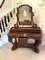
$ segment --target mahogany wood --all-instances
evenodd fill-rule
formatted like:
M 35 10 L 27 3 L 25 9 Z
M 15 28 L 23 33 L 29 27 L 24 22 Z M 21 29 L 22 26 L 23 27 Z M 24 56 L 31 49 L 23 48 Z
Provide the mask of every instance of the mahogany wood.
M 12 26 L 8 34 L 9 42 L 11 42 L 13 45 L 12 50 L 14 50 L 19 47 L 23 47 L 32 48 L 35 52 L 39 53 L 39 49 L 38 48 L 41 42 L 42 33 L 40 27 L 37 27 L 37 23 L 36 25 L 33 21 L 33 18 L 32 7 L 31 7 L 28 5 L 22 5 L 18 7 L 17 10 L 17 23 L 13 25 L 15 26 L 13 28 Z M 31 15 L 32 13 L 31 18 L 31 23 L 32 27 L 20 27 L 18 26 L 22 23 L 19 24 L 20 20 L 19 19 L 19 11 L 20 7 L 24 7 L 22 6 L 28 6 L 30 9 Z M 33 43 L 27 43 L 27 41 L 29 38 L 32 38 L 36 41 Z M 12 40 L 14 37 L 14 41 Z M 24 22 L 27 23 L 26 21 Z M 30 23 L 29 20 L 28 22 Z M 27 24 L 27 25 L 28 25 L 29 24 Z

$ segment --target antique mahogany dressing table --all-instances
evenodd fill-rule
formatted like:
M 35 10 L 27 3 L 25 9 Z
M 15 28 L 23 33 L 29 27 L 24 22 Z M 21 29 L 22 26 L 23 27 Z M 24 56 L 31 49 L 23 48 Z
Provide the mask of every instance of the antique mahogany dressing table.
M 40 42 L 41 44 L 41 38 L 42 36 L 40 27 L 37 27 L 37 23 L 36 25 L 33 20 L 33 15 L 34 15 L 32 11 L 32 7 L 28 5 L 25 4 L 20 6 L 17 8 L 17 15 L 16 13 L 17 19 L 17 23 L 13 25 L 15 26 L 13 28 L 12 26 L 8 34 L 9 42 L 11 42 L 13 45 L 12 50 L 14 50 L 18 48 L 19 47 L 27 47 L 31 48 L 36 52 L 38 53 L 39 51 L 38 47 L 39 47 Z M 27 42 L 29 38 L 35 39 L 33 40 L 36 42 L 32 43 L 29 43 Z M 14 38 L 16 39 L 13 39 Z

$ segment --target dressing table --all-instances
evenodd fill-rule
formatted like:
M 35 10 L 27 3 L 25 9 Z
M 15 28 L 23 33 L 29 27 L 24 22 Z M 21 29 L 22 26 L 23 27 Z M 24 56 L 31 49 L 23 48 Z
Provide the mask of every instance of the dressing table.
M 9 43 L 10 41 L 13 45 L 12 50 L 14 50 L 18 48 L 19 47 L 25 47 L 33 49 L 36 53 L 39 53 L 39 48 L 38 48 L 41 42 L 42 33 L 40 27 L 36 26 L 38 25 L 34 23 L 33 19 L 34 13 L 32 11 L 32 7 L 28 5 L 24 4 L 25 5 L 20 5 L 17 9 L 17 15 L 16 13 L 17 19 L 17 23 L 13 25 L 15 26 L 11 27 L 10 31 L 9 29 L 8 37 Z M 28 43 L 29 38 L 30 39 L 34 39 L 34 43 Z

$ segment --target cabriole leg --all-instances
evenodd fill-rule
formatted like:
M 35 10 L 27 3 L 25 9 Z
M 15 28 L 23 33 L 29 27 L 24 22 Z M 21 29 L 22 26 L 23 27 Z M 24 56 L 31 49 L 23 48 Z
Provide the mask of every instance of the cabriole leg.
M 41 42 L 41 40 L 35 40 L 34 49 L 35 52 L 38 53 L 39 53 L 39 48 L 38 48 Z
M 17 47 L 17 42 L 16 37 L 12 42 L 13 45 L 12 50 L 15 50 Z

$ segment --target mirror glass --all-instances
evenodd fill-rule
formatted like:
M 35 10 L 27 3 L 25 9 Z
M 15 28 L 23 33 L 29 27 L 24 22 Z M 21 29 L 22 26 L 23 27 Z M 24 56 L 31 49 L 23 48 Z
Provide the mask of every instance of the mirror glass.
M 19 15 L 19 21 L 20 23 L 25 21 L 26 22 L 30 22 L 31 20 L 31 15 L 30 8 L 27 6 L 23 6 L 19 8 L 19 12 L 18 17 Z

